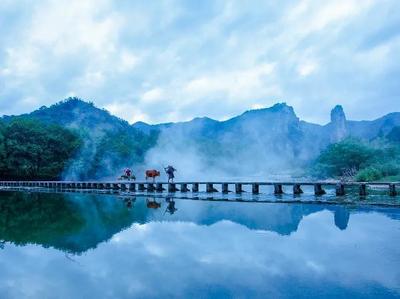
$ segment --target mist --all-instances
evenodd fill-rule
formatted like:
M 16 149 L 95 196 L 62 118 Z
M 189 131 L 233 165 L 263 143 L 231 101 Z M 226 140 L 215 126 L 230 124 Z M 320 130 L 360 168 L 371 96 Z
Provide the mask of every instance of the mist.
M 242 180 L 274 180 L 286 178 L 290 178 L 295 175 L 303 175 L 301 166 L 305 163 L 296 158 L 296 148 L 284 133 L 279 141 L 263 122 L 248 122 L 241 123 L 227 130 L 215 129 L 207 129 L 207 125 L 200 122 L 189 127 L 180 125 L 162 129 L 155 147 L 149 150 L 145 157 L 145 165 L 150 168 L 160 168 L 167 165 L 172 165 L 179 171 L 175 174 L 178 180 L 188 181 L 192 180 L 205 181 L 221 180 L 225 181 Z

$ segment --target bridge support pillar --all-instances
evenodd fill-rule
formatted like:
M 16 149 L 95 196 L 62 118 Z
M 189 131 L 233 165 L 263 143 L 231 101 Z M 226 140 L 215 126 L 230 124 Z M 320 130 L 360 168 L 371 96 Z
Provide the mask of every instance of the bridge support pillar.
M 304 193 L 302 189 L 301 190 L 301 185 L 299 184 L 294 184 L 293 187 L 293 194 L 295 195 L 299 195 L 303 193 Z
M 188 188 L 186 183 L 182 183 L 181 186 L 181 192 L 186 192 L 190 191 Z
M 389 195 L 392 196 L 396 196 L 397 194 L 396 188 L 395 184 L 389 184 Z
M 158 192 L 162 192 L 166 189 L 164 187 L 163 189 L 163 184 L 161 183 L 157 183 L 156 186 L 156 191 Z
M 339 183 L 339 184 L 336 185 L 336 196 L 344 196 L 345 194 L 345 188 L 344 184 Z
M 366 196 L 367 194 L 367 188 L 366 184 L 360 184 L 359 189 L 359 195 L 362 196 Z
M 283 188 L 282 184 L 274 184 L 274 194 L 277 195 L 283 194 L 284 192 L 283 193 Z
M 150 192 L 154 192 L 155 191 L 155 187 L 153 183 L 147 183 L 147 191 Z
M 208 193 L 217 192 L 219 191 L 215 189 L 212 183 L 207 183 L 206 186 L 206 192 Z
M 230 192 L 229 189 L 228 185 L 229 187 L 228 183 L 222 183 L 222 187 L 221 185 L 222 189 L 222 193 L 229 193 Z
M 134 183 L 129 183 L 129 191 L 135 192 L 136 190 L 136 184 Z
M 252 193 L 255 194 L 259 194 L 259 184 L 255 183 L 253 183 L 252 186 Z
M 176 184 L 174 183 L 168 183 L 168 192 L 173 193 L 177 191 L 180 191 L 176 188 Z
M 235 193 L 236 193 L 238 194 L 243 192 L 242 184 L 240 183 L 236 183 L 235 186 Z
M 192 186 L 192 192 L 199 192 L 199 183 L 193 183 Z
M 322 184 L 318 183 L 316 184 L 314 184 L 314 193 L 316 196 L 320 196 L 326 194 L 326 191 L 323 189 Z
M 145 185 L 143 183 L 139 183 L 138 186 L 138 191 L 142 192 L 146 190 Z
M 127 189 L 127 187 L 125 183 L 121 183 L 120 186 L 121 190 L 126 191 Z

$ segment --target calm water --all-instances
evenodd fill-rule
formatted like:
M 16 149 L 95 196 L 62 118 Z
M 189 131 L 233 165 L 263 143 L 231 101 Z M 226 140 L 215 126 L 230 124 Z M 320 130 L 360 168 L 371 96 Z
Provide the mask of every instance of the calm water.
M 233 202 L 156 198 L 71 193 L 55 194 L 0 191 L 0 298 L 400 298 L 400 209 L 395 207 L 379 207 L 350 205 L 279 203 Z

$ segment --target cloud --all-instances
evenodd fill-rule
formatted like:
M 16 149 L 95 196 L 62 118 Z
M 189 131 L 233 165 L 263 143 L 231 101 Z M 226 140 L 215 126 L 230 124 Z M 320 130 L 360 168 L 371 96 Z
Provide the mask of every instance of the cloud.
M 198 116 L 208 115 L 220 119 L 231 117 L 257 105 L 266 106 L 278 101 L 284 101 L 294 106 L 300 117 L 307 120 L 323 123 L 329 119 L 329 110 L 337 103 L 343 104 L 349 117 L 356 119 L 370 119 L 398 109 L 396 102 L 398 90 L 394 81 L 400 71 L 400 63 L 396 59 L 399 48 L 399 31 L 400 17 L 396 12 L 400 7 L 399 1 L 391 0 L 383 2 L 376 0 L 357 1 L 333 0 L 323 2 L 315 0 L 303 0 L 299 2 L 282 1 L 278 3 L 230 1 L 225 2 L 205 1 L 198 3 L 176 0 L 166 0 L 155 3 L 137 1 L 133 3 L 107 0 L 69 1 L 45 1 L 30 3 L 19 1 L 3 1 L 0 5 L 0 100 L 1 114 L 12 114 L 27 112 L 42 105 L 49 105 L 71 94 L 90 100 L 101 107 L 120 106 L 132 110 L 128 112 L 113 107 L 118 116 L 137 115 L 150 122 L 159 122 L 185 120 Z M 26 104 L 26 98 L 36 99 Z

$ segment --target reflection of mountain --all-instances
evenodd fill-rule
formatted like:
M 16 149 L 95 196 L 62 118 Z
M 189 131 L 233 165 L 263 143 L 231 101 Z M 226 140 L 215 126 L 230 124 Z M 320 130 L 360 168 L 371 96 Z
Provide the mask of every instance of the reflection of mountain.
M 353 210 L 345 206 L 333 205 L 293 204 L 275 204 L 240 202 L 228 202 L 181 200 L 176 202 L 177 211 L 172 215 L 164 212 L 168 204 L 163 199 L 157 199 L 162 205 L 160 209 L 148 209 L 145 198 L 132 199 L 131 209 L 127 207 L 127 202 L 112 196 L 70 193 L 60 194 L 5 192 L 0 192 L 0 243 L 11 242 L 18 245 L 39 244 L 45 247 L 51 247 L 71 253 L 81 253 L 95 247 L 100 243 L 109 239 L 115 234 L 134 223 L 144 223 L 152 221 L 186 221 L 204 225 L 211 225 L 223 220 L 231 221 L 245 226 L 250 229 L 274 231 L 282 235 L 287 235 L 296 231 L 303 217 L 324 210 L 330 210 L 333 214 L 332 220 L 339 229 L 343 230 L 347 228 Z M 399 213 L 395 209 L 355 208 L 354 213 L 376 211 L 384 214 L 391 218 L 399 218 Z
M 276 204 L 236 202 L 224 203 L 226 202 L 199 202 L 197 210 L 193 212 L 186 202 L 180 202 L 177 205 L 178 211 L 172 218 L 186 221 L 190 221 L 205 225 L 210 225 L 222 220 L 228 220 L 245 226 L 251 229 L 274 231 L 282 235 L 287 235 L 296 231 L 301 221 L 305 216 L 325 210 L 331 211 L 334 215 L 333 219 L 336 226 L 340 229 L 346 229 L 350 216 L 348 209 L 344 206 L 321 205 L 305 204 Z

